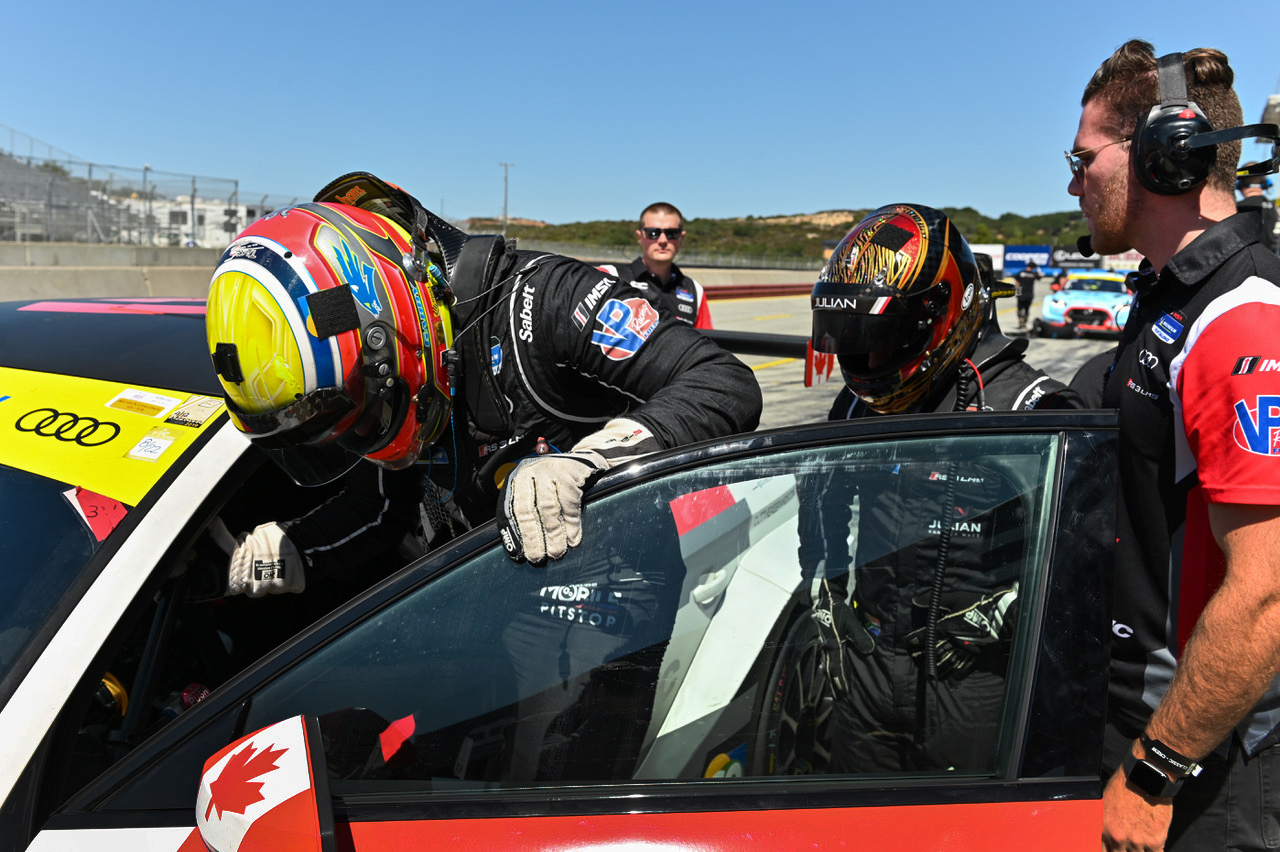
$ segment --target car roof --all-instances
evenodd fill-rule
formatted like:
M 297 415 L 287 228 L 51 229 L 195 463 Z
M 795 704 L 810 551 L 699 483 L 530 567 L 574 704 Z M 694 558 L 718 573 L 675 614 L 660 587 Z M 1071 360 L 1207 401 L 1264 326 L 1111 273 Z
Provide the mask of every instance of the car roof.
M 219 396 L 223 393 L 208 354 L 205 332 L 205 303 L 203 299 L 153 297 L 135 298 L 113 298 L 32 300 L 20 302 L 0 302 L 0 366 Z

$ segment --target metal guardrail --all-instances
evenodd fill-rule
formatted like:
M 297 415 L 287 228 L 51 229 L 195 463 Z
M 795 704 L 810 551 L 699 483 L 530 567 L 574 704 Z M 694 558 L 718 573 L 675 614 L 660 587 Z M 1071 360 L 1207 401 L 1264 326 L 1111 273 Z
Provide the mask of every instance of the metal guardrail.
M 722 348 L 737 354 L 776 357 L 789 357 L 802 359 L 806 357 L 808 338 L 802 335 L 706 329 L 702 333 Z

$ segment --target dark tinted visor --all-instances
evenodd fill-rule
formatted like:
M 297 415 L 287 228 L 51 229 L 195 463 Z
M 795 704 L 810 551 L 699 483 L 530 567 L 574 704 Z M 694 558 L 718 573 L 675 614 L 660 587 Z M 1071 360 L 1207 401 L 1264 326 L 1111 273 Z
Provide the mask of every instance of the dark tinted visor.
M 363 456 L 349 451 L 332 443 L 323 445 L 289 447 L 276 449 L 262 448 L 269 458 L 276 464 L 299 486 L 312 487 L 327 484 L 342 476 L 362 460 Z
M 259 446 L 272 449 L 296 446 L 326 438 L 330 430 L 357 406 L 355 401 L 340 388 L 323 388 L 307 395 L 282 409 L 259 413 L 244 412 L 229 396 L 225 400 L 229 410 L 240 420 L 246 433 Z
M 917 317 L 904 314 L 889 314 L 875 315 L 836 310 L 814 310 L 813 315 L 813 346 L 816 351 L 838 355 L 842 367 L 856 376 L 871 377 L 892 373 L 909 363 L 923 352 L 929 340 L 931 325 Z

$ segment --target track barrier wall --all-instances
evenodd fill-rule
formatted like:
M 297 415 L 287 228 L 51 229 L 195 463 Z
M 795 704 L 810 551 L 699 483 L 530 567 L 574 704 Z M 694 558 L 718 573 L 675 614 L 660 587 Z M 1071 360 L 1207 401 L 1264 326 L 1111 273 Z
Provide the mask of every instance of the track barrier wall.
M 204 297 L 211 274 L 222 252 L 216 249 L 85 244 L 81 243 L 0 243 L 0 301 L 51 298 L 75 298 L 101 296 L 172 296 Z M 688 267 L 683 270 L 702 284 L 711 299 L 808 294 L 818 273 L 812 270 L 794 270 Z

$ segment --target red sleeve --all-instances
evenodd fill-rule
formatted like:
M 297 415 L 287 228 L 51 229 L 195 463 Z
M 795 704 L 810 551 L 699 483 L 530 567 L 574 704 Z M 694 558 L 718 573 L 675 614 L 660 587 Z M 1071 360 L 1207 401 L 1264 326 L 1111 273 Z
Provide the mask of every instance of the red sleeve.
M 1274 329 L 1280 328 L 1280 304 L 1246 301 L 1232 306 L 1209 321 L 1189 343 L 1185 358 L 1175 379 L 1182 410 L 1182 423 L 1205 496 L 1211 502 L 1280 505 L 1280 342 Z
M 713 325 L 709 308 L 709 303 L 704 292 L 699 291 L 698 311 L 695 323 L 695 328 L 702 329 L 713 329 Z

